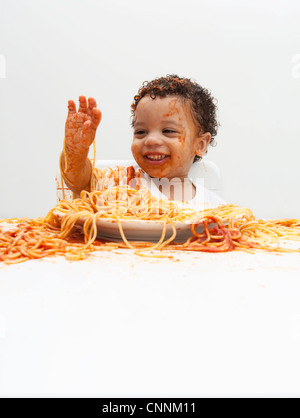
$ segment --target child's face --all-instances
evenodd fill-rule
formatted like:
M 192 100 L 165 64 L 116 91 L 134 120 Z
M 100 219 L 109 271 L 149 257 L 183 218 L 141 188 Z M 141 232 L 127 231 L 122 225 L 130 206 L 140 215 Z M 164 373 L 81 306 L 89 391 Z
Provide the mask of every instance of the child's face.
M 176 96 L 168 96 L 164 98 L 158 97 L 153 99 L 149 96 L 145 96 L 138 104 L 136 110 L 136 115 L 134 123 L 134 136 L 132 146 L 132 153 L 138 165 L 153 178 L 186 178 L 193 162 L 195 155 L 201 156 L 205 154 L 211 137 L 209 133 L 201 134 L 192 116 L 190 105 L 188 102 L 184 102 Z

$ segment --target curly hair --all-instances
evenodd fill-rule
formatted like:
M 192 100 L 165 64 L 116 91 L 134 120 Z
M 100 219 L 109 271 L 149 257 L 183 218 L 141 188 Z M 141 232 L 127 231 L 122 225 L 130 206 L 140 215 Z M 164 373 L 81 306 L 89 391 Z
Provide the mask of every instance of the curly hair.
M 174 74 L 163 77 L 157 78 L 149 82 L 145 81 L 134 98 L 134 101 L 131 106 L 131 116 L 132 120 L 131 125 L 133 128 L 137 105 L 144 96 L 148 95 L 154 100 L 157 96 L 164 97 L 171 95 L 175 95 L 178 96 L 184 100 L 189 100 L 191 104 L 193 116 L 199 128 L 203 133 L 208 132 L 211 134 L 211 138 L 210 145 L 214 146 L 219 124 L 216 117 L 217 109 L 217 102 L 208 90 L 187 78 L 182 78 Z M 202 158 L 196 155 L 193 162 L 196 162 Z

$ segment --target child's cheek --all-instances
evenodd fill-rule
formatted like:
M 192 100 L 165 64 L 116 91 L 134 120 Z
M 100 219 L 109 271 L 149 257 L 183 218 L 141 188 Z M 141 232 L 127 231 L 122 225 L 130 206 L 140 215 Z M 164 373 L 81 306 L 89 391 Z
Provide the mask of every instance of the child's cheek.
M 132 154 L 136 161 L 140 160 L 142 156 L 141 148 L 140 148 L 136 142 L 136 141 L 133 140 L 133 142 L 131 146 L 131 150 Z
M 179 135 L 178 138 L 180 144 L 183 145 L 185 144 L 186 137 L 184 133 L 183 135 Z
M 134 154 L 136 146 L 135 143 L 134 139 L 131 145 L 131 150 L 132 154 Z

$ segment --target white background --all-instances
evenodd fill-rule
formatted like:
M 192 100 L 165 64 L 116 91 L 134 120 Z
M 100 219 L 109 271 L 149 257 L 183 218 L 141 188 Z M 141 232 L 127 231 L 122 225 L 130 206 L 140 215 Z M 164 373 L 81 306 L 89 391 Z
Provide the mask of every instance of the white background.
M 147 2 L 140 0 L 50 0 L 0 0 L 0 63 L 6 67 L 0 71 L 0 217 L 44 216 L 55 203 L 55 174 L 63 140 L 68 98 L 77 99 L 80 94 L 95 97 L 104 116 L 97 137 L 97 158 L 126 159 L 131 158 L 130 104 L 143 81 L 171 73 L 192 78 L 211 91 L 218 100 L 221 126 L 217 139 L 218 146 L 209 150 L 208 158 L 217 163 L 222 172 L 223 198 L 228 202 L 250 207 L 258 217 L 299 217 L 300 201 L 300 172 L 299 168 L 300 136 L 299 112 L 300 96 L 300 4 L 298 0 L 184 0 L 152 0 Z

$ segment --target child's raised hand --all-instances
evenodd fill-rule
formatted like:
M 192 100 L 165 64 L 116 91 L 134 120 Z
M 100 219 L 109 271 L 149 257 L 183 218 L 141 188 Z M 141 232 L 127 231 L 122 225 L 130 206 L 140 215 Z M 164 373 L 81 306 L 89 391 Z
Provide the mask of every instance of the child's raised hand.
M 75 193 L 79 194 L 82 189 L 88 190 L 91 174 L 91 165 L 88 159 L 88 154 L 89 148 L 95 138 L 96 131 L 101 119 L 101 113 L 97 106 L 94 98 L 88 98 L 88 104 L 85 96 L 79 96 L 79 107 L 77 112 L 75 103 L 69 99 L 68 106 L 69 110 L 65 126 L 65 134 L 64 151 L 61 155 L 60 162 L 60 166 L 66 183 Z
M 67 154 L 73 153 L 78 155 L 81 153 L 86 154 L 90 146 L 94 141 L 97 128 L 101 120 L 101 113 L 97 106 L 96 102 L 94 98 L 88 98 L 88 104 L 85 96 L 79 96 L 79 107 L 77 112 L 75 102 L 71 100 L 68 101 L 68 108 L 69 110 L 65 126 L 65 145 Z

